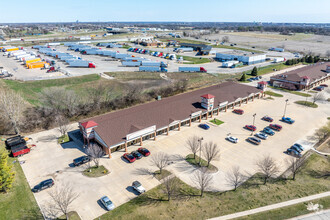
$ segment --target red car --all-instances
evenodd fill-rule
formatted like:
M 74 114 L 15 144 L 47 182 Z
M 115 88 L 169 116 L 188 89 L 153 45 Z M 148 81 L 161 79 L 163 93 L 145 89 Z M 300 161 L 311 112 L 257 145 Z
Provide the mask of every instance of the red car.
M 233 110 L 233 114 L 234 113 L 241 115 L 244 114 L 244 111 L 241 109 L 237 109 Z
M 265 116 L 261 119 L 268 122 L 273 122 L 273 119 L 272 118 L 268 116 Z
M 132 163 L 137 159 L 130 153 L 125 153 L 123 156 L 125 159 L 131 163 Z
M 256 130 L 256 126 L 250 125 L 246 125 L 245 127 L 247 130 L 254 131 Z
M 150 155 L 150 151 L 147 149 L 142 147 L 138 149 L 138 152 L 142 154 L 142 155 L 146 157 Z
M 280 131 L 282 128 L 282 126 L 277 124 L 270 124 L 269 127 L 274 130 L 276 131 Z

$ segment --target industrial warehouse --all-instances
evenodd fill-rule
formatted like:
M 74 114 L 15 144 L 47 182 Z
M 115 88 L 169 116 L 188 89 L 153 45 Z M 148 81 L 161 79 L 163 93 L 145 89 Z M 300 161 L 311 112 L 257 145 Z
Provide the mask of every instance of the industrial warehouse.
M 179 129 L 183 126 L 190 126 L 195 121 L 199 122 L 203 119 L 211 118 L 215 115 L 219 115 L 220 111 L 227 111 L 228 108 L 234 108 L 234 106 L 241 106 L 242 103 L 246 103 L 260 97 L 262 93 L 259 89 L 249 86 L 232 82 L 227 82 L 217 85 L 174 96 L 160 100 L 114 112 L 95 117 L 79 122 L 79 126 L 84 139 L 84 143 L 88 145 L 93 140 L 103 147 L 105 153 L 111 157 L 111 152 L 123 149 L 127 152 L 127 147 L 138 143 L 142 145 L 144 140 L 152 138 L 156 141 L 156 136 L 163 134 L 168 135 L 170 130 Z
M 329 79 L 330 79 L 330 66 L 329 62 L 324 63 L 323 61 L 323 63 L 319 63 L 307 66 L 303 68 L 291 71 L 284 74 L 280 74 L 270 77 L 270 84 L 276 87 L 279 87 L 291 90 L 302 90 L 309 89 Z
M 222 62 L 225 61 L 237 61 L 241 62 L 245 65 L 250 65 L 265 62 L 266 60 L 266 55 L 264 54 L 258 54 L 250 53 L 250 54 L 234 51 L 230 53 L 216 53 L 216 59 Z

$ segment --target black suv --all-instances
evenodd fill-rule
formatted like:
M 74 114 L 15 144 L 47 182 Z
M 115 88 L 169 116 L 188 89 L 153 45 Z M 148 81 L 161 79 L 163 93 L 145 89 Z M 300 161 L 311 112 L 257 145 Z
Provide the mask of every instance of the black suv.
M 88 162 L 91 161 L 90 157 L 88 156 L 82 156 L 73 160 L 73 164 L 76 166 L 79 166 Z
M 43 181 L 42 182 L 35 186 L 32 190 L 32 192 L 40 192 L 40 191 L 45 189 L 48 188 L 52 187 L 54 185 L 54 181 L 52 179 L 48 179 Z

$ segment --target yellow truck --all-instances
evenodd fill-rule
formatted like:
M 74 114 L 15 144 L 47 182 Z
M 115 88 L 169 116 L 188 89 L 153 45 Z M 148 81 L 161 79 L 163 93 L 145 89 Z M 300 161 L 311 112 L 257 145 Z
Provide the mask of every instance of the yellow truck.
M 30 63 L 39 62 L 42 60 L 39 58 L 33 58 L 35 59 L 26 60 L 25 59 L 24 64 L 26 64 L 26 65 Z
M 10 48 L 6 49 L 7 52 L 14 51 L 16 51 L 20 49 L 16 47 L 14 48 Z
M 43 62 L 35 62 L 33 63 L 28 63 L 27 66 L 28 69 L 43 68 L 49 65 L 47 64 L 49 63 Z

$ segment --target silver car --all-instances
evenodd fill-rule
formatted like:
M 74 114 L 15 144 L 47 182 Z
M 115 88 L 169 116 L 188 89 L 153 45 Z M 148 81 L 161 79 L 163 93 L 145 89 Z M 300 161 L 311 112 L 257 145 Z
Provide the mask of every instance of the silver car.
M 231 142 L 233 143 L 237 143 L 238 142 L 238 138 L 231 136 L 227 136 L 226 139 Z
M 107 196 L 103 196 L 100 200 L 101 200 L 101 202 L 108 211 L 113 210 L 115 207 L 113 203 Z
M 262 132 L 259 132 L 258 134 L 257 132 L 255 136 L 261 139 L 266 140 L 268 137 L 268 135 Z

